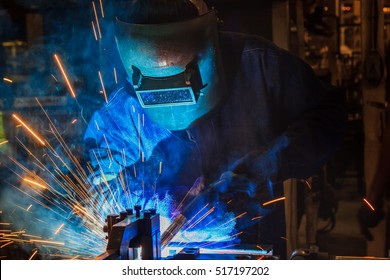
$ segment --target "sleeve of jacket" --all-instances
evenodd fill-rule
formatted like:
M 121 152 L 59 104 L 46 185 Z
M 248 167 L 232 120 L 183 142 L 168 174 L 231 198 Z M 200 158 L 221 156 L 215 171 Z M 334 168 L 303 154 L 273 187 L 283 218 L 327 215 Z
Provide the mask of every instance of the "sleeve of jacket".
M 124 99 L 125 93 L 118 92 L 114 93 L 108 104 L 106 104 L 100 109 L 94 113 L 90 121 L 84 136 L 84 142 L 89 153 L 91 166 L 93 170 L 92 176 L 95 184 L 104 181 L 108 181 L 112 179 L 127 166 L 133 164 L 139 157 L 139 149 L 137 131 L 134 125 L 134 119 L 129 108 L 126 105 L 131 108 L 127 99 Z
M 302 60 L 287 52 L 274 46 L 267 51 L 262 63 L 268 91 L 274 101 L 275 117 L 278 137 L 267 144 L 264 148 L 262 160 L 276 161 L 267 165 L 278 165 L 277 169 L 278 179 L 299 178 L 306 178 L 313 175 L 332 157 L 342 140 L 346 125 L 346 119 L 345 100 L 343 91 L 321 82 L 316 76 L 311 67 Z M 263 174 L 268 177 L 275 174 Z M 260 164 L 260 168 L 265 164 Z

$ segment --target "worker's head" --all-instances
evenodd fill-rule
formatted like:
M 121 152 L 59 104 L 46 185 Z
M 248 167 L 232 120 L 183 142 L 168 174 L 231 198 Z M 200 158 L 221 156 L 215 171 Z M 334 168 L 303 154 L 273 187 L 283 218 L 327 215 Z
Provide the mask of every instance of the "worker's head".
M 220 65 L 216 17 L 214 11 L 209 11 L 203 0 L 133 0 L 130 5 L 129 12 L 124 18 L 117 18 L 116 25 L 116 40 L 118 49 L 130 81 L 133 85 L 138 98 L 146 113 L 153 121 L 170 130 L 181 130 L 189 127 L 203 116 L 210 112 L 220 101 L 223 89 L 223 77 Z

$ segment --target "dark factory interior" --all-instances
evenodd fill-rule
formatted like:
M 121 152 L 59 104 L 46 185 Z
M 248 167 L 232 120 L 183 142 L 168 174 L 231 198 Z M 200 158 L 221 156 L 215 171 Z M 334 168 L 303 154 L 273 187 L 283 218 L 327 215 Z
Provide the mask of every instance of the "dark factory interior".
M 183 25 L 176 29 L 175 21 L 149 24 L 127 23 L 129 2 L 159 2 L 159 0 L 0 0 L 0 260 L 149 259 L 390 259 L 390 170 L 388 162 L 390 146 L 388 104 L 390 84 L 390 0 L 194 0 L 199 16 L 194 19 L 176 21 Z M 165 56 L 167 52 L 173 52 L 172 62 L 158 61 L 161 71 L 176 74 L 154 75 L 147 72 L 151 60 L 141 60 L 144 54 Z M 209 100 L 208 90 L 221 91 L 223 81 L 216 72 L 226 74 L 227 87 L 238 93 L 232 107 L 227 98 Z M 245 144 L 262 151 L 243 173 L 242 163 L 230 165 L 245 153 L 254 154 Z M 169 69 L 179 66 L 186 47 L 197 50 L 196 59 L 187 62 L 181 74 Z M 223 40 L 238 32 L 243 39 L 231 44 L 238 48 L 246 48 L 242 53 L 234 52 Z M 192 117 L 194 106 L 209 106 L 208 102 L 219 104 L 203 110 L 198 120 Z M 286 176 L 266 173 L 286 158 L 288 162 L 281 167 Z M 197 160 L 206 156 L 204 145 L 209 147 L 212 159 L 198 167 Z M 293 131 L 301 116 L 307 120 L 308 126 Z M 203 68 L 208 55 L 216 59 L 214 67 Z M 326 87 L 335 98 L 320 102 Z M 176 98 L 194 103 L 184 105 L 169 103 Z M 305 135 L 305 140 L 293 148 L 298 133 Z M 202 43 L 202 39 L 213 45 L 211 53 Z M 128 99 L 121 95 L 128 87 L 132 97 Z M 252 101 L 245 100 L 246 92 L 251 92 Z M 212 73 L 213 79 L 205 82 L 207 73 Z M 299 170 L 289 172 L 290 164 Z M 187 148 L 199 156 L 188 155 Z M 327 109 L 315 107 L 327 103 Z M 193 176 L 198 168 L 204 172 Z M 218 141 L 213 147 L 208 141 Z M 249 234 L 256 227 L 256 234 Z

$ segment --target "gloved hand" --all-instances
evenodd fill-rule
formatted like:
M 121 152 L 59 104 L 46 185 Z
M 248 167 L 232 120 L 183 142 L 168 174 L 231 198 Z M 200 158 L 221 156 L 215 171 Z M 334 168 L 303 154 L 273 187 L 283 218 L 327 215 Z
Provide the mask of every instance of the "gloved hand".
M 362 205 L 359 210 L 357 216 L 360 225 L 361 233 L 365 236 L 368 241 L 372 241 L 374 239 L 370 231 L 369 232 L 369 228 L 373 228 L 377 226 L 379 223 L 384 217 L 384 213 L 380 206 L 375 207 L 375 211 L 371 209 L 366 205 Z
M 239 197 L 244 198 L 250 198 L 254 196 L 256 191 L 256 184 L 245 176 L 243 175 L 237 174 L 231 171 L 225 171 L 216 182 L 210 184 L 210 188 L 217 192 L 220 198 L 225 200 Z

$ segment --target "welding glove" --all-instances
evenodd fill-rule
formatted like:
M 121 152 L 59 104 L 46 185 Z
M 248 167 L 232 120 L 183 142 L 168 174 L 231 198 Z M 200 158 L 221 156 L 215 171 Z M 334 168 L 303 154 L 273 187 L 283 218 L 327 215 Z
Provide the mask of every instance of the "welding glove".
M 229 167 L 228 171 L 224 172 L 217 181 L 212 184 L 212 187 L 218 189 L 218 191 L 228 198 L 236 197 L 238 195 L 244 198 L 252 198 L 261 191 L 261 187 L 267 185 L 270 178 L 278 172 L 279 164 L 278 152 L 277 149 L 264 147 L 264 148 L 252 151 L 236 161 Z
M 380 206 L 374 206 L 375 210 L 370 209 L 367 205 L 362 205 L 359 210 L 357 216 L 360 225 L 361 233 L 365 236 L 368 241 L 372 241 L 374 239 L 373 236 L 369 230 L 369 228 L 373 228 L 377 226 L 378 225 L 380 221 L 384 219 L 384 212 Z

